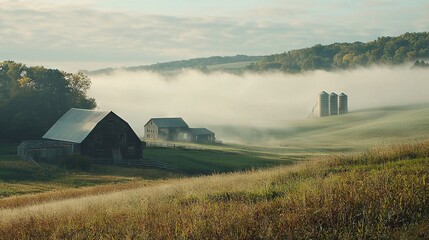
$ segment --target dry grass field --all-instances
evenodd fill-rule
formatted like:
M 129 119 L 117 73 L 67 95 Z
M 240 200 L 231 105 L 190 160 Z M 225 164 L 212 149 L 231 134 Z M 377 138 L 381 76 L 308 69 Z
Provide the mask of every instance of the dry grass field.
M 33 204 L 25 204 L 20 207 L 13 206 L 5 198 L 0 204 L 0 236 L 5 239 L 32 239 L 61 238 L 84 239 L 92 238 L 115 239 L 210 239 L 214 238 L 255 239 L 393 239 L 428 238 L 429 202 L 428 166 L 429 160 L 429 141 L 405 145 L 396 145 L 370 150 L 361 154 L 341 155 L 334 155 L 290 166 L 278 167 L 272 169 L 189 178 L 177 180 L 108 193 L 103 193 L 95 188 L 93 194 L 79 197 L 71 195 L 60 200 L 53 198 L 37 199 L 35 194 Z

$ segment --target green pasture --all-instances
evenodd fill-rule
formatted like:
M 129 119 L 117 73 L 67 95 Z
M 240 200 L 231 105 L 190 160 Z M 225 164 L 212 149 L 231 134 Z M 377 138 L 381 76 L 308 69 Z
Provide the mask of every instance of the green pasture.
M 230 149 L 225 148 L 221 150 L 198 150 L 179 148 L 150 148 L 145 150 L 144 156 L 149 159 L 159 160 L 168 164 L 177 169 L 177 172 L 182 173 L 187 175 L 216 173 L 248 170 L 254 168 L 264 168 L 276 166 L 282 164 L 291 164 L 292 160 L 284 160 L 274 155 L 267 155 L 259 153 L 240 151 L 233 151 Z

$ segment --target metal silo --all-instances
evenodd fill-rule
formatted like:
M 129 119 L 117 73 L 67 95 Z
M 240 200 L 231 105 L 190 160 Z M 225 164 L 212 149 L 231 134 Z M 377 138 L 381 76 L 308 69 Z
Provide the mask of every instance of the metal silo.
M 346 94 L 342 93 L 341 93 L 338 98 L 338 113 L 340 114 L 344 114 L 348 113 L 348 96 Z
M 319 94 L 318 104 L 319 116 L 320 117 L 329 116 L 329 94 L 324 91 Z
M 332 92 L 329 96 L 329 115 L 338 115 L 338 95 L 336 93 Z

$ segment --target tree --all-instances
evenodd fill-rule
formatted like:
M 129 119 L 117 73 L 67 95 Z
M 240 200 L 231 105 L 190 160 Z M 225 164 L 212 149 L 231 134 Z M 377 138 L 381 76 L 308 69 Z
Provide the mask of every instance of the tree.
M 71 73 L 67 73 L 63 72 L 69 90 L 70 98 L 69 96 L 70 104 L 71 105 L 75 105 L 80 106 L 87 109 L 92 109 L 96 107 L 96 104 L 95 99 L 86 97 L 86 93 L 89 89 L 91 84 L 91 82 L 90 78 L 83 73 L 79 72 L 75 74 Z
M 422 60 L 417 60 L 413 65 L 411 68 L 429 68 L 429 63 L 427 63 Z
M 23 64 L 7 61 L 0 64 L 0 138 L 5 138 L 16 140 L 27 138 L 38 138 L 52 126 L 54 122 L 72 107 L 81 108 L 92 109 L 96 107 L 95 100 L 87 97 L 86 93 L 90 86 L 91 82 L 89 78 L 82 73 L 73 74 L 64 72 L 56 69 L 47 69 L 41 66 L 33 67 L 28 67 Z

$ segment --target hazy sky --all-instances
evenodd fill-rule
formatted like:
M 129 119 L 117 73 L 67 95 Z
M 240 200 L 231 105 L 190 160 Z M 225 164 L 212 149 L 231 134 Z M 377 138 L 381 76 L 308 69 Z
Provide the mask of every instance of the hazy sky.
M 406 32 L 429 31 L 429 0 L 415 0 L 411 1 L 397 0 L 232 0 L 203 1 L 199 0 L 124 0 L 120 1 L 106 0 L 0 0 L 0 60 L 13 60 L 32 65 L 43 65 L 71 71 L 82 69 L 96 69 L 102 67 L 140 65 L 166 61 L 220 55 L 263 55 L 282 52 L 293 49 L 312 46 L 319 43 L 324 44 L 348 41 L 370 41 L 379 36 L 396 36 Z

